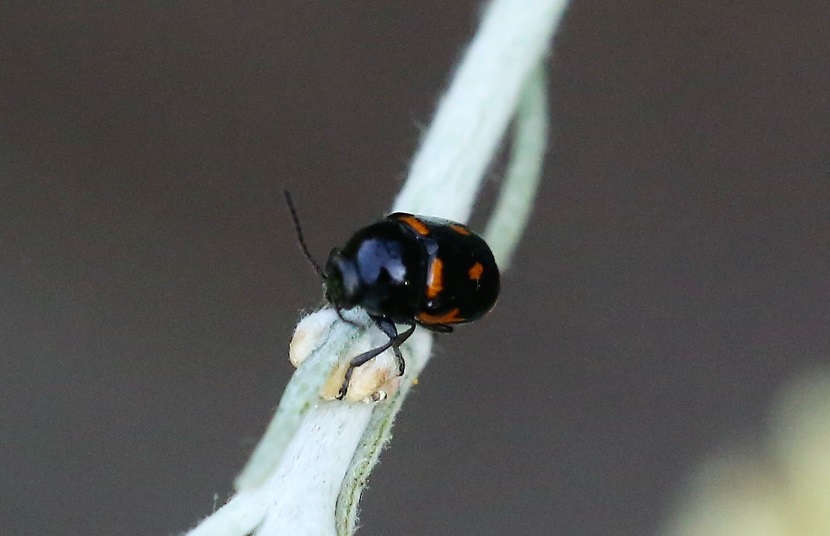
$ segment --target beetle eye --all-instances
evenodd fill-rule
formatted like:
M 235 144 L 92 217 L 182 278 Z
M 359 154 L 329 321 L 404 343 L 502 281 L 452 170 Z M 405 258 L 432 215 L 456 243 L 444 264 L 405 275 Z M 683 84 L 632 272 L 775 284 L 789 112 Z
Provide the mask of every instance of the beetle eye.
M 325 281 L 325 297 L 329 302 L 338 307 L 340 306 L 343 298 L 343 290 L 342 279 L 339 272 L 335 270 L 336 271 L 328 271 Z
M 335 249 L 331 254 L 327 263 L 325 283 L 326 289 L 326 299 L 337 308 L 349 309 L 355 306 L 360 300 L 361 286 L 354 263 L 345 258 L 339 250 Z

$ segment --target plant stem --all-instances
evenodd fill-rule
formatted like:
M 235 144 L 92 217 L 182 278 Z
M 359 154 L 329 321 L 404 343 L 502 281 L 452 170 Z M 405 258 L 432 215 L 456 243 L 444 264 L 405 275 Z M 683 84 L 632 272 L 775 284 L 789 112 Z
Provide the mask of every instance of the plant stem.
M 328 307 L 303 318 L 295 333 L 291 348 L 292 362 L 301 362 L 286 389 L 272 422 L 237 482 L 238 494 L 188 534 L 192 536 L 241 536 L 246 534 L 303 536 L 350 535 L 355 529 L 359 497 L 380 453 L 390 439 L 393 421 L 413 383 L 429 359 L 433 337 L 419 329 L 402 348 L 407 360 L 407 375 L 387 400 L 376 403 L 356 403 L 321 400 L 320 392 L 338 362 L 377 333 L 375 329 L 357 328 L 338 319 Z M 494 0 L 485 11 L 478 31 L 459 66 L 414 159 L 408 178 L 392 209 L 463 221 L 469 218 L 479 186 L 512 117 L 517 118 L 510 171 L 498 208 L 488 233 L 507 237 L 492 243 L 498 262 L 507 263 L 530 212 L 546 141 L 547 113 L 543 64 L 554 29 L 566 8 L 565 0 Z M 376 374 L 382 378 L 383 367 L 394 368 L 393 360 L 383 361 L 383 354 L 355 371 L 354 382 L 360 374 Z M 369 325 L 367 316 L 361 311 L 347 312 L 356 323 Z

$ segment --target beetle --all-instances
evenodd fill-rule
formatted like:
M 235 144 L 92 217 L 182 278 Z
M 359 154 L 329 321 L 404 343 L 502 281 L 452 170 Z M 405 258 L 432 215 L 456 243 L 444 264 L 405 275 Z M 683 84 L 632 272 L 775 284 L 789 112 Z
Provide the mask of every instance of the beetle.
M 493 253 L 485 241 L 463 224 L 448 220 L 399 212 L 394 213 L 357 231 L 342 248 L 333 248 L 323 269 L 315 262 L 305 242 L 298 215 L 289 192 L 283 191 L 300 246 L 304 255 L 324 281 L 325 297 L 344 321 L 340 311 L 361 306 L 381 331 L 389 337 L 388 342 L 350 359 L 343 383 L 336 398 L 341 399 L 346 395 L 353 370 L 391 347 L 396 357 L 399 376 L 404 374 L 405 362 L 399 347 L 412 335 L 417 324 L 433 332 L 452 333 L 454 325 L 474 321 L 488 313 L 496 303 L 500 288 L 500 274 Z M 408 325 L 407 329 L 399 333 L 395 324 Z

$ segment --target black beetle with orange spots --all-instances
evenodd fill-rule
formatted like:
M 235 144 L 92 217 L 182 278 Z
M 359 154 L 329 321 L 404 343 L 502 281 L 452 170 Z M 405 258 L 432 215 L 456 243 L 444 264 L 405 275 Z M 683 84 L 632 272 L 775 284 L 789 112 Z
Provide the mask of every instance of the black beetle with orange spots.
M 495 305 L 500 289 L 499 271 L 491 250 L 485 241 L 462 224 L 447 220 L 397 212 L 356 232 L 343 248 L 332 250 L 324 270 L 314 261 L 303 239 L 298 218 L 289 194 L 285 192 L 286 201 L 291 212 L 302 250 L 324 281 L 326 298 L 338 312 L 358 306 L 363 307 L 375 323 L 390 338 L 387 343 L 351 359 L 337 398 L 345 397 L 353 370 L 391 347 L 396 357 L 400 376 L 404 371 L 405 363 L 399 347 L 410 337 L 417 324 L 434 332 L 453 332 L 453 325 L 473 321 L 485 315 Z M 405 331 L 398 333 L 396 324 L 409 325 Z

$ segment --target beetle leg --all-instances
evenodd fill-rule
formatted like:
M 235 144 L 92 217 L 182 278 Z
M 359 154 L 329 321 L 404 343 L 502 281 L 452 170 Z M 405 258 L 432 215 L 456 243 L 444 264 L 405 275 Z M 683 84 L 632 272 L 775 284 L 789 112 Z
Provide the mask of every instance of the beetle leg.
M 350 319 L 348 319 L 343 316 L 341 308 L 335 306 L 335 310 L 340 320 L 357 328 L 363 328 L 364 326 Z
M 379 328 L 389 337 L 392 342 L 392 348 L 398 363 L 398 375 L 403 376 L 405 369 L 405 362 L 399 347 L 411 336 L 415 328 L 415 324 L 410 324 L 409 328 L 402 333 L 398 334 L 395 324 L 389 320 L 384 318 L 375 318 L 375 321 Z
M 438 333 L 450 333 L 454 331 L 454 327 L 446 324 L 422 324 L 423 327 L 431 331 Z
M 346 371 L 343 382 L 336 398 L 341 399 L 346 395 L 352 374 L 355 368 L 359 367 L 389 348 L 394 342 L 391 338 L 388 342 L 376 348 L 358 355 L 350 360 L 349 365 Z
M 378 327 L 389 337 L 389 341 L 378 347 L 358 355 L 350 360 L 349 365 L 346 371 L 343 382 L 336 398 L 341 399 L 346 395 L 348 388 L 354 369 L 362 365 L 391 347 L 396 357 L 398 364 L 398 376 L 403 375 L 405 368 L 405 362 L 399 346 L 411 336 L 415 328 L 415 324 L 410 325 L 408 329 L 402 333 L 398 334 L 395 324 L 387 319 L 380 317 L 372 317 Z

